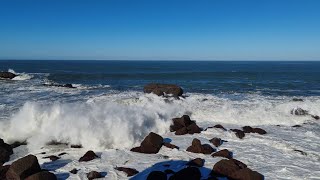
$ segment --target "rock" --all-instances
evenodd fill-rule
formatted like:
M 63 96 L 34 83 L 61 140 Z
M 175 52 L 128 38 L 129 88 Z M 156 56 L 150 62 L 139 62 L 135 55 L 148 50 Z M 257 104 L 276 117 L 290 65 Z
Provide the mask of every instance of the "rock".
M 173 123 L 174 124 L 170 126 L 170 130 L 171 132 L 176 131 L 184 127 L 186 127 L 192 124 L 193 122 L 188 115 L 184 115 L 180 118 L 174 118 L 172 119 Z
M 6 178 L 6 174 L 8 170 L 10 167 L 10 165 L 4 165 L 6 166 L 1 166 L 0 169 L 0 178 L 1 180 L 5 180 Z
M 53 87 L 57 87 L 72 88 L 77 88 L 75 87 L 71 84 L 67 83 L 69 84 L 58 84 L 52 83 L 50 84 L 42 84 L 45 86 Z
M 252 132 L 255 133 L 257 133 L 261 135 L 267 134 L 268 133 L 264 130 L 260 128 L 253 128 Z
M 16 77 L 16 75 L 10 72 L 0 72 L 0 78 L 9 79 L 14 79 L 12 78 Z
M 232 152 L 228 151 L 230 150 L 224 149 L 222 150 L 221 150 L 217 152 L 216 151 L 213 155 L 212 153 L 212 157 L 224 157 L 230 159 L 232 158 Z
M 293 98 L 292 101 L 299 102 L 297 101 L 303 102 L 303 99 L 299 98 Z
M 50 156 L 43 157 L 43 159 L 47 159 L 47 158 L 51 160 L 51 161 L 55 161 L 61 158 L 53 155 L 52 155 Z
M 2 138 L 1 140 L 0 138 L 0 165 L 1 165 L 6 162 L 9 161 L 10 157 L 10 155 L 14 154 L 13 153 L 13 150 L 11 146 L 10 145 L 5 143 Z
M 241 169 L 233 173 L 229 176 L 231 179 L 238 180 L 264 180 L 264 176 L 261 174 L 248 168 L 243 168 L 245 169 Z
M 163 138 L 159 135 L 155 133 L 151 132 L 148 136 L 146 136 L 144 140 L 141 143 L 140 147 L 138 147 L 131 149 L 131 151 L 136 152 L 150 154 L 154 154 L 158 153 L 163 144 Z
M 148 175 L 147 180 L 167 180 L 167 176 L 166 173 L 159 171 L 153 171 Z
M 302 116 L 307 115 L 310 113 L 308 111 L 301 108 L 295 108 L 291 110 L 291 114 L 293 115 Z
M 170 143 L 163 143 L 164 146 L 168 148 L 175 149 L 179 149 L 179 147 Z
M 219 147 L 221 144 L 222 146 L 222 140 L 219 138 L 211 138 L 213 139 L 209 140 L 214 146 Z
M 75 168 L 71 170 L 70 173 L 75 174 L 77 174 L 78 170 Z
M 71 148 L 82 148 L 82 147 L 81 143 L 80 145 L 71 145 Z
M 311 117 L 317 120 L 319 120 L 320 118 L 318 115 L 311 115 Z
M 168 179 L 171 180 L 189 180 L 187 179 L 194 180 L 200 180 L 201 178 L 201 173 L 199 169 L 195 167 L 189 167 L 185 168 L 177 172 L 172 176 Z
M 244 136 L 245 138 L 245 134 L 244 131 L 237 129 L 231 129 L 231 131 L 235 132 L 235 134 L 238 138 L 243 139 Z
M 57 180 L 57 178 L 53 173 L 46 171 L 41 171 L 26 178 L 26 180 Z
M 14 143 L 10 144 L 12 148 L 16 148 L 22 145 L 27 145 L 27 142 L 25 141 L 22 142 L 16 141 Z
M 102 176 L 99 172 L 95 171 L 92 171 L 87 174 L 87 178 L 90 180 L 98 178 L 102 178 Z
M 234 161 L 230 160 L 221 160 L 215 164 L 213 168 L 213 172 L 211 173 L 217 173 L 228 177 L 233 173 L 241 169 L 239 166 L 234 163 Z
M 198 127 L 196 123 L 193 123 L 188 126 L 187 127 L 188 134 L 190 134 L 201 133 L 202 129 Z
M 68 145 L 68 143 L 64 142 L 62 142 L 53 140 L 45 144 L 48 145 L 54 146 L 61 145 Z
M 250 126 L 246 126 L 242 127 L 242 128 L 245 133 L 249 133 L 253 132 L 253 128 Z
M 64 152 L 61 152 L 63 153 L 58 154 L 58 156 L 62 156 L 68 153 Z
M 194 159 L 188 162 L 186 165 L 190 166 L 203 167 L 205 162 L 205 160 L 200 158 L 195 158 L 197 159 Z
M 291 127 L 299 128 L 297 127 L 303 127 L 300 125 L 295 125 Z
M 247 165 L 240 161 L 235 159 L 229 159 L 234 162 L 232 163 L 235 163 L 238 167 L 239 165 L 240 169 L 243 169 L 247 167 Z
M 130 177 L 134 175 L 139 173 L 140 172 L 135 169 L 123 167 L 116 167 L 115 169 L 119 171 L 122 171 L 126 173 L 128 178 L 129 177 Z
M 224 129 L 222 130 L 226 131 L 228 130 L 221 125 L 219 124 L 215 125 L 214 128 Z
M 193 138 L 192 145 L 188 147 L 186 151 L 193 152 L 193 153 L 197 153 L 210 154 L 216 150 L 214 149 L 210 146 L 211 145 L 205 144 L 202 145 L 200 140 L 195 138 L 194 140 Z
M 187 127 L 182 127 L 184 128 L 178 129 L 175 133 L 175 135 L 183 135 L 188 134 L 188 130 Z
M 145 86 L 144 87 L 144 92 L 147 93 L 153 93 L 159 95 L 168 94 L 172 94 L 174 96 L 182 96 L 183 92 L 182 88 L 176 85 L 170 84 L 157 84 L 151 83 L 153 84 L 149 84 Z
M 19 159 L 12 163 L 9 169 L 6 174 L 6 178 L 9 179 L 24 179 L 31 175 L 35 174 L 41 171 L 40 165 L 39 165 L 37 157 L 33 155 L 28 155 L 24 157 L 20 159 Z
M 86 161 L 84 162 L 90 161 L 96 158 L 98 158 L 98 157 L 94 152 L 90 150 L 91 151 L 87 151 L 84 155 L 85 156 L 82 156 L 79 160 L 79 162 Z
M 303 155 L 307 156 L 307 153 L 300 150 L 295 149 L 292 151 L 299 152 Z

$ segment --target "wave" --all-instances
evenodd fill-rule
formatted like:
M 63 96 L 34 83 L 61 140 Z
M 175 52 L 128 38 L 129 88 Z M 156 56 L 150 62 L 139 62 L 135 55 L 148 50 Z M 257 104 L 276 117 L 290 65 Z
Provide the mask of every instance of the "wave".
M 242 99 L 233 99 L 223 98 L 211 95 L 199 94 L 187 94 L 188 97 L 177 100 L 173 98 L 167 99 L 150 94 L 146 94 L 128 91 L 91 98 L 85 102 L 69 103 L 65 103 L 57 102 L 49 104 L 43 104 L 35 102 L 27 102 L 8 121 L 0 122 L 0 135 L 9 141 L 20 141 L 27 140 L 30 146 L 39 148 L 52 140 L 74 144 L 81 144 L 87 148 L 101 149 L 110 148 L 117 148 L 121 149 L 131 147 L 135 145 L 151 131 L 161 134 L 168 133 L 172 118 L 179 117 L 184 114 L 189 114 L 202 127 L 212 126 L 218 123 L 230 128 L 233 127 L 239 128 L 246 125 L 256 126 L 275 125 L 285 125 L 290 126 L 312 120 L 309 116 L 295 116 L 290 114 L 291 109 L 298 107 L 308 110 L 312 114 L 320 115 L 320 97 L 305 97 L 304 102 L 295 102 L 289 97 L 268 97 L 256 95 L 249 95 Z
M 10 72 L 16 75 L 18 75 L 11 80 L 15 80 L 20 81 L 32 79 L 33 77 L 34 76 L 26 73 L 18 73 L 16 72 L 12 69 L 8 69 L 8 72 Z

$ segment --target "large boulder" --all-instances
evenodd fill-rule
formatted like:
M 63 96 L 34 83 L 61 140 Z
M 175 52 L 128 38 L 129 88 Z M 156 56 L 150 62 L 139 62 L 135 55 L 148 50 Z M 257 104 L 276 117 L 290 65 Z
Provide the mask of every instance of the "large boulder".
M 16 75 L 10 72 L 0 72 L 0 78 L 9 79 L 14 79 L 12 78 L 16 77 Z
M 233 173 L 229 176 L 231 179 L 238 180 L 264 180 L 264 176 L 261 174 L 248 168 L 243 168 L 245 169 L 241 169 Z
M 160 84 L 152 83 L 144 86 L 144 92 L 147 93 L 153 93 L 160 96 L 166 94 L 172 94 L 174 96 L 182 96 L 183 92 L 182 88 L 176 85 L 170 84 Z
M 10 167 L 10 165 L 6 165 L 4 166 L 0 166 L 0 178 L 1 180 L 5 180 L 6 178 L 6 174 Z
M 143 141 L 142 141 L 140 146 L 138 147 L 132 148 L 131 151 L 136 152 L 150 154 L 154 154 L 158 153 L 163 144 L 163 138 L 159 135 L 155 133 L 151 132 L 148 136 L 147 135 Z
M 212 172 L 212 174 L 216 174 L 215 173 L 223 175 L 228 177 L 235 172 L 241 169 L 241 167 L 236 164 L 233 160 L 228 160 L 222 159 L 224 160 L 221 160 L 214 165 Z
M 52 173 L 47 171 L 41 171 L 26 178 L 26 180 L 57 180 L 57 176 L 56 178 L 55 174 Z
M 171 180 L 189 180 L 187 179 L 194 180 L 200 180 L 201 178 L 201 174 L 200 170 L 196 167 L 189 167 L 185 168 L 177 172 L 172 176 L 168 179 Z
M 6 162 L 9 161 L 10 157 L 10 155 L 14 154 L 13 153 L 13 150 L 11 146 L 10 145 L 5 143 L 2 138 L 1 140 L 0 138 L 0 165 L 1 165 Z
M 173 132 L 175 131 L 175 135 L 181 135 L 190 134 L 199 133 L 203 130 L 197 126 L 199 125 L 197 125 L 194 120 L 193 122 L 188 115 L 184 115 L 180 118 L 173 118 L 172 120 L 173 124 L 170 127 L 170 131 Z
M 87 151 L 79 160 L 79 162 L 83 162 L 84 161 L 85 162 L 90 161 L 96 158 L 98 158 L 98 157 L 94 152 L 90 150 L 91 151 Z
M 213 148 L 208 144 L 201 144 L 201 141 L 199 139 L 195 138 L 194 138 L 192 142 L 192 145 L 187 148 L 186 151 L 187 151 L 195 153 L 210 154 L 216 150 Z
M 39 165 L 37 157 L 33 155 L 28 155 L 12 163 L 9 169 L 6 174 L 6 178 L 9 180 L 18 180 L 27 178 L 27 177 L 37 173 L 41 171 L 40 165 Z

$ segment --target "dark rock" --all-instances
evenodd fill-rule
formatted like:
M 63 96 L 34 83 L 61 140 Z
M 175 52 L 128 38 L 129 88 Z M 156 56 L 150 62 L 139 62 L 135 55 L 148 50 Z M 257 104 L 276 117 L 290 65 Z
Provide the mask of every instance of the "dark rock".
M 202 145 L 200 140 L 195 138 L 194 140 L 193 138 L 192 145 L 187 148 L 187 151 L 195 153 L 197 153 L 210 154 L 216 150 L 214 149 L 210 146 L 211 145 L 205 144 Z
M 293 115 L 302 116 L 307 115 L 310 113 L 308 111 L 301 108 L 295 108 L 291 110 L 291 114 Z
M 247 165 L 240 161 L 235 159 L 229 159 L 234 162 L 232 163 L 235 163 L 238 167 L 239 165 L 240 169 L 243 169 L 247 167 Z
M 131 151 L 136 152 L 150 154 L 154 154 L 158 153 L 163 144 L 163 138 L 159 135 L 155 133 L 151 132 L 148 136 L 146 136 L 144 140 L 141 143 L 140 147 L 135 148 L 131 149 Z
M 56 178 L 55 174 L 52 173 L 47 171 L 41 171 L 26 178 L 26 180 L 57 180 L 57 176 Z
M 51 84 L 43 84 L 44 86 L 57 87 L 72 88 L 77 88 L 75 87 L 71 84 L 57 84 L 53 83 Z
M 16 141 L 14 143 L 10 144 L 12 148 L 16 148 L 22 145 L 27 145 L 27 142 L 25 141 L 22 142 Z
M 94 152 L 90 150 L 90 151 L 87 152 L 83 155 L 85 156 L 82 156 L 79 160 L 79 162 L 86 161 L 84 162 L 89 161 L 90 161 L 96 158 L 98 158 L 98 157 Z
M 318 115 L 311 115 L 311 117 L 317 120 L 319 120 L 320 118 Z
M 293 125 L 295 126 L 291 126 L 296 128 L 299 127 L 303 127 L 300 125 Z
M 250 126 L 246 126 L 242 127 L 242 128 L 245 133 L 249 133 L 253 132 L 253 128 Z
M 200 158 L 195 158 L 197 159 L 194 159 L 188 162 L 186 165 L 190 166 L 203 167 L 205 162 L 205 160 Z
M 72 86 L 74 85 L 70 84 L 64 84 L 63 87 L 72 88 L 76 88 Z
M 232 152 L 228 151 L 230 150 L 224 149 L 222 150 L 221 150 L 212 154 L 212 157 L 224 157 L 230 159 L 232 158 Z
M 307 153 L 300 150 L 295 149 L 292 151 L 299 152 L 303 155 L 307 156 Z
M 12 163 L 9 169 L 6 174 L 6 178 L 9 179 L 24 179 L 29 176 L 37 173 L 41 171 L 40 165 L 39 165 L 37 157 L 33 155 L 28 155 Z
M 95 171 L 91 171 L 91 172 L 87 174 L 87 178 L 90 180 L 98 178 L 102 178 L 102 176 L 99 172 Z
M 175 149 L 179 149 L 179 147 L 170 143 L 163 143 L 164 146 L 168 148 Z
M 6 174 L 8 170 L 10 167 L 10 165 L 6 165 L 4 166 L 0 166 L 0 178 L 1 180 L 5 180 L 6 178 Z
M 16 75 L 10 72 L 0 72 L 0 78 L 9 79 L 14 79 L 12 78 L 16 77 Z
M 68 143 L 56 141 L 54 140 L 51 141 L 47 143 L 46 144 L 46 145 L 50 145 L 54 146 L 59 145 L 68 145 Z
M 126 173 L 128 178 L 129 177 L 130 177 L 134 175 L 139 173 L 140 172 L 135 169 L 123 167 L 116 167 L 115 169 L 119 171 L 122 171 Z
M 170 130 L 171 132 L 176 131 L 184 127 L 186 127 L 192 124 L 193 122 L 188 115 L 184 115 L 180 118 L 174 118 L 172 119 L 173 123 L 174 124 L 170 126 Z
M 222 130 L 226 131 L 228 130 L 221 125 L 219 124 L 215 125 L 214 128 L 224 129 Z
M 182 88 L 176 85 L 170 84 L 155 84 L 151 83 L 153 84 L 149 84 L 145 86 L 144 87 L 144 92 L 147 93 L 153 93 L 158 95 L 167 94 L 172 94 L 174 96 L 182 96 L 183 92 Z
M 159 171 L 153 171 L 148 175 L 147 180 L 167 180 L 167 176 L 166 173 Z
M 71 145 L 71 148 L 82 148 L 82 147 L 81 143 L 80 145 Z
M 201 178 L 201 173 L 199 169 L 195 167 L 188 167 L 186 168 L 185 168 L 177 172 L 172 176 L 168 179 L 171 180 L 200 180 Z
M 217 173 L 228 177 L 233 173 L 241 169 L 241 168 L 234 163 L 234 161 L 230 160 L 221 160 L 215 164 L 213 168 L 213 172 L 211 173 Z
M 58 154 L 58 156 L 62 156 L 68 153 L 64 152 L 61 152 L 63 153 Z
M 1 165 L 6 162 L 10 160 L 10 155 L 12 155 L 13 154 L 13 150 L 11 146 L 10 145 L 5 143 L 2 138 L 1 140 L 0 138 L 0 165 Z
M 233 173 L 229 176 L 231 179 L 238 180 L 264 180 L 264 176 L 261 174 L 248 168 L 243 168 L 245 169 L 241 169 Z
M 237 129 L 231 129 L 231 131 L 235 132 L 235 134 L 238 138 L 243 139 L 244 136 L 245 138 L 245 134 L 244 131 Z
M 222 146 L 222 140 L 219 138 L 211 138 L 213 139 L 209 140 L 214 146 L 219 147 L 221 144 Z
M 187 127 L 182 127 L 184 128 L 178 129 L 175 133 L 175 135 L 183 135 L 188 134 L 188 130 Z
M 198 127 L 199 126 L 195 123 L 190 124 L 188 127 L 187 125 L 187 130 L 189 134 L 201 133 L 201 131 L 202 129 Z
M 78 170 L 75 168 L 71 170 L 70 173 L 75 174 L 77 174 Z
M 166 169 L 164 172 L 164 173 L 169 174 L 175 174 L 175 172 L 174 171 L 170 169 Z
M 253 128 L 252 132 L 255 133 L 257 133 L 261 135 L 267 134 L 268 133 L 264 130 L 260 128 Z
M 50 159 L 51 161 L 55 161 L 61 158 L 53 155 L 52 155 L 50 156 L 43 157 L 43 159 Z
M 303 99 L 299 98 L 293 98 L 292 101 L 299 102 L 297 101 L 302 102 L 303 102 Z

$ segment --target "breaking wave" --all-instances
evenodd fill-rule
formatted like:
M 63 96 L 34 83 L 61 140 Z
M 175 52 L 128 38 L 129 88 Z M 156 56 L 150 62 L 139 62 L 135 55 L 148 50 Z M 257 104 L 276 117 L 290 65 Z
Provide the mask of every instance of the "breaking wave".
M 18 73 L 13 70 L 14 69 L 9 69 L 8 72 L 10 72 L 16 75 L 18 75 L 11 80 L 16 80 L 20 81 L 32 79 L 33 77 L 34 76 L 26 73 Z

